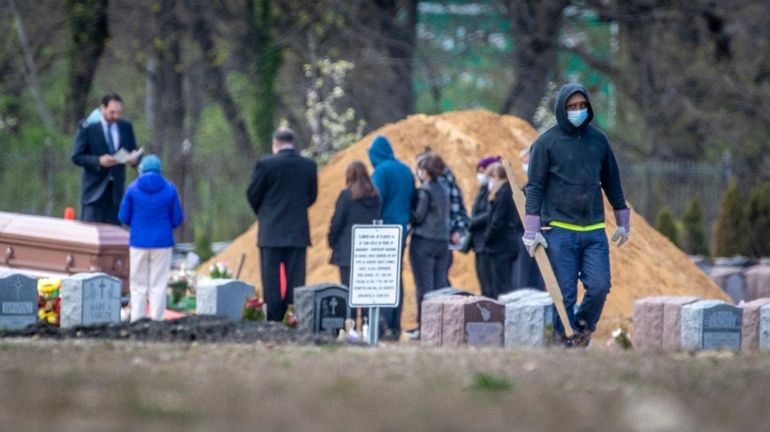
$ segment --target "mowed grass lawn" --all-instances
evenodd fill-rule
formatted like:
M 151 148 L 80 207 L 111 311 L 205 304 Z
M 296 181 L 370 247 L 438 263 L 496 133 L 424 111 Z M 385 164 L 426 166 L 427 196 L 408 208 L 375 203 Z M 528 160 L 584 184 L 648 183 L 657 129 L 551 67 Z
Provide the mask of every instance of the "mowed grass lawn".
M 424 349 L 414 345 L 390 345 L 374 348 L 216 344 L 173 344 L 102 341 L 79 341 L 0 340 L 0 430 L 101 431 L 208 431 L 213 430 L 302 431 L 687 431 L 770 430 L 770 355 L 719 352 L 650 354 L 599 349 L 576 351 L 553 349 L 511 351 L 500 349 Z

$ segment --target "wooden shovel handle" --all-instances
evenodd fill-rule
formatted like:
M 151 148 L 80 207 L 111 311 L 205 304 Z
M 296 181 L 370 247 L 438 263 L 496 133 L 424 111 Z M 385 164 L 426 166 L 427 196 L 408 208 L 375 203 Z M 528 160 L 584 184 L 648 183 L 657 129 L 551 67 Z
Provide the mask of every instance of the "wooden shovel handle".
M 561 291 L 544 247 L 538 245 L 535 250 L 535 259 L 544 280 L 546 288 L 550 295 L 558 313 L 564 328 L 566 337 L 572 337 L 574 333 L 565 308 Z M 503 160 L 502 163 L 511 186 L 514 203 L 523 224 L 525 217 L 525 196 L 517 181 L 511 165 L 508 160 Z

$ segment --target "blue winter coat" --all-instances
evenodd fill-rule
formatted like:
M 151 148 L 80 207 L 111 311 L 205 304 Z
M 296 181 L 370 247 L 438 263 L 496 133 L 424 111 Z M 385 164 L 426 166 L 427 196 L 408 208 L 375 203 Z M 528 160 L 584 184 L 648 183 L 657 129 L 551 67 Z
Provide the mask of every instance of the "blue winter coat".
M 410 218 L 411 203 L 412 197 L 415 191 L 414 178 L 409 167 L 395 158 L 392 148 L 388 140 L 384 136 L 378 135 L 373 141 L 369 149 L 368 154 L 374 169 L 372 176 L 372 182 L 377 189 L 381 199 L 383 224 L 401 224 L 405 234 L 407 224 Z
M 156 172 L 147 172 L 142 174 L 133 182 L 129 186 L 120 205 L 119 218 L 123 224 L 130 226 L 130 236 L 129 243 L 131 247 L 142 248 L 165 248 L 174 246 L 173 229 L 181 225 L 183 218 L 183 213 L 176 188 L 160 174 Z

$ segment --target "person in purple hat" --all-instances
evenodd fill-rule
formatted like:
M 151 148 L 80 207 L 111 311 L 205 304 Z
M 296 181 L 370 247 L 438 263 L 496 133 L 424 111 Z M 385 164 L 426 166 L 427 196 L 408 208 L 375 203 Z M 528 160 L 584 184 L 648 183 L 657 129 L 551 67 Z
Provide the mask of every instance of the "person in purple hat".
M 476 167 L 477 179 L 480 186 L 473 203 L 470 220 L 470 227 L 469 242 L 465 249 L 475 251 L 475 259 L 476 273 L 481 289 L 481 294 L 488 297 L 492 295 L 492 287 L 491 256 L 485 253 L 484 241 L 489 211 L 489 203 L 488 196 L 489 192 L 488 183 L 488 179 L 485 173 L 487 169 L 490 165 L 501 161 L 501 156 L 488 155 L 481 158 L 478 162 Z

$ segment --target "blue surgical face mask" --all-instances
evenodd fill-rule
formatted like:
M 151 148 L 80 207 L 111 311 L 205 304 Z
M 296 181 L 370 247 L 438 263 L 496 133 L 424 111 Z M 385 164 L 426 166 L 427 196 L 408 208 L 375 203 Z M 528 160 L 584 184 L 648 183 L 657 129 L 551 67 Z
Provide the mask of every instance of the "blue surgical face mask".
M 477 180 L 481 185 L 486 185 L 488 181 L 488 180 L 487 176 L 483 173 L 478 173 L 476 174 Z
M 588 117 L 588 108 L 583 109 L 571 111 L 567 111 L 567 115 L 568 119 L 573 126 L 578 127 L 582 125 Z

